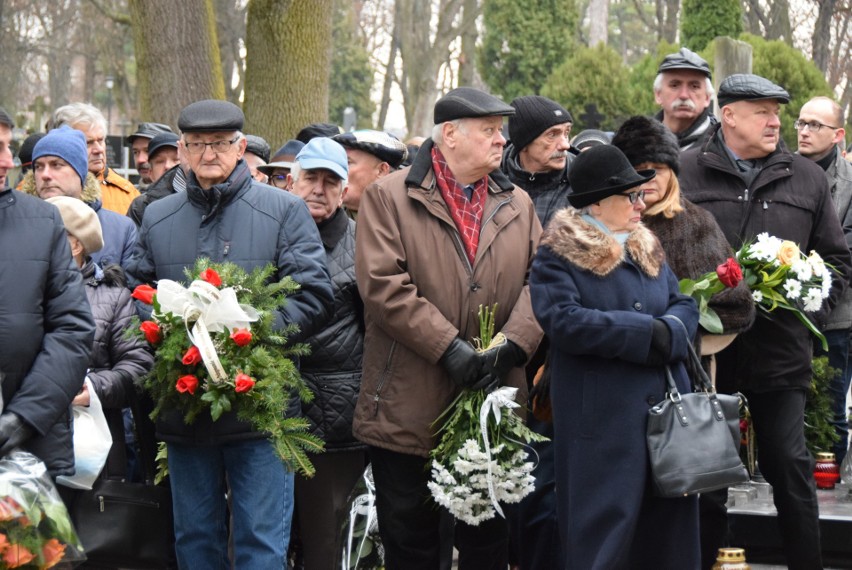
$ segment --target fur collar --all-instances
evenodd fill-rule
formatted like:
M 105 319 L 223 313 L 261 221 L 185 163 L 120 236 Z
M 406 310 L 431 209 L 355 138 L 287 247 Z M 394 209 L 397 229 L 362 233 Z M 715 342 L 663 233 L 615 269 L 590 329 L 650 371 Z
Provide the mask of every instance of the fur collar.
M 551 249 L 553 253 L 570 263 L 601 277 L 608 275 L 625 260 L 625 248 L 630 257 L 640 270 L 652 278 L 658 277 L 665 260 L 665 254 L 656 236 L 649 230 L 641 225 L 629 235 L 624 247 L 613 237 L 582 218 L 578 211 L 572 208 L 565 208 L 555 214 L 543 236 L 541 243 Z
M 87 173 L 85 184 L 80 198 L 87 204 L 91 204 L 101 199 L 101 190 L 99 181 L 91 173 Z M 21 182 L 20 190 L 25 193 L 38 197 L 35 185 L 34 173 L 31 169 L 24 177 Z

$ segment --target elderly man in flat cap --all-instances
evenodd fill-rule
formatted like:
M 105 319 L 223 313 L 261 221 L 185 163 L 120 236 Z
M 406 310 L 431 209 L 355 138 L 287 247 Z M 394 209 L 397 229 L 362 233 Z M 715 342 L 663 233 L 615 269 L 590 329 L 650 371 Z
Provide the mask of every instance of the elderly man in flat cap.
M 440 556 L 439 523 L 441 513 L 429 495 L 428 455 L 436 445 L 435 422 L 462 389 L 482 389 L 501 384 L 518 386 L 522 405 L 527 390 L 523 365 L 539 344 L 542 333 L 532 314 L 527 281 L 528 270 L 542 230 L 529 196 L 511 183 L 499 169 L 505 140 L 501 132 L 504 118 L 516 110 L 491 95 L 466 86 L 451 90 L 435 104 L 433 137 L 424 143 L 411 167 L 380 179 L 362 196 L 356 240 L 356 279 L 365 307 L 366 328 L 362 384 L 354 420 L 354 435 L 369 445 L 376 490 L 379 526 L 389 569 L 438 569 Z M 474 526 L 456 520 L 455 539 L 461 569 L 507 568 L 507 525 L 501 516 Z M 508 340 L 479 354 L 469 342 L 478 335 L 478 307 L 496 305 L 495 328 Z
M 143 217 L 138 244 L 129 271 L 132 285 L 155 283 L 158 279 L 185 280 L 184 269 L 193 266 L 198 257 L 206 257 L 215 262 L 232 262 L 249 271 L 269 263 L 276 265 L 275 281 L 290 275 L 300 286 L 276 316 L 277 328 L 295 323 L 300 331 L 288 339 L 298 343 L 321 328 L 329 313 L 332 290 L 320 236 L 304 201 L 253 180 L 243 155 L 247 143 L 241 130 L 245 118 L 238 106 L 222 101 L 203 99 L 182 109 L 177 123 L 182 135 L 179 144 L 190 165 L 186 191 L 169 195 L 149 205 Z M 157 435 L 167 443 L 175 519 L 176 550 L 180 568 L 227 568 L 228 545 L 224 483 L 227 479 L 233 505 L 233 567 L 249 569 L 285 567 L 293 500 L 293 476 L 279 460 L 266 434 L 254 431 L 251 424 L 238 420 L 236 408 L 215 422 L 201 414 L 191 426 L 184 423 L 180 414 L 163 413 L 157 423 Z
M 666 56 L 660 65 L 653 86 L 656 103 L 662 107 L 655 117 L 673 132 L 677 137 L 681 150 L 685 150 L 699 143 L 708 131 L 709 127 L 717 122 L 711 106 L 714 89 L 709 64 L 697 54 L 686 48 L 682 48 L 677 52 Z
M 388 133 L 372 130 L 360 130 L 336 135 L 333 139 L 344 147 L 347 155 L 349 174 L 347 191 L 342 200 L 347 212 L 353 219 L 357 219 L 362 194 L 367 187 L 378 179 L 396 170 L 408 156 L 408 149 L 404 143 Z
M 152 139 L 159 134 L 164 133 L 173 133 L 172 129 L 167 125 L 159 123 L 149 122 L 143 122 L 138 125 L 137 131 L 128 136 L 125 140 L 130 146 L 134 164 L 139 174 L 140 178 L 137 188 L 143 193 L 147 190 L 148 186 L 154 181 L 151 174 L 149 144 Z
M 824 171 L 812 161 L 789 152 L 780 142 L 780 106 L 791 101 L 788 92 L 761 76 L 740 73 L 726 78 L 720 87 L 721 124 L 712 128 L 707 142 L 682 154 L 679 179 L 688 199 L 712 213 L 734 250 L 763 232 L 796 243 L 802 252 L 815 251 L 837 270 L 825 307 L 810 317 L 821 330 L 830 311 L 840 299 L 852 273 L 852 260 L 834 207 Z M 806 447 L 804 433 L 804 406 L 811 379 L 812 335 L 791 311 L 774 311 L 770 318 L 758 317 L 750 330 L 740 334 L 731 346 L 717 355 L 717 387 L 724 392 L 741 391 L 747 396 L 757 436 L 758 464 L 767 481 L 771 484 L 788 565 L 791 569 L 821 568 L 819 524 L 813 474 L 813 460 Z M 702 518 L 702 533 L 714 533 L 713 529 Z

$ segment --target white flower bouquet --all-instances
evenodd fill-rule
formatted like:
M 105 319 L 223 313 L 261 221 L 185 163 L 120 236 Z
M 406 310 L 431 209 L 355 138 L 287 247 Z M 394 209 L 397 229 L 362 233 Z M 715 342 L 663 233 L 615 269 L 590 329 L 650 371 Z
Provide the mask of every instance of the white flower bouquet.
M 768 314 L 777 308 L 793 311 L 800 321 L 821 341 L 823 348 L 827 350 L 826 340 L 822 334 L 805 314 L 819 311 L 830 292 L 832 281 L 832 268 L 813 250 L 806 257 L 795 243 L 772 236 L 765 232 L 758 235 L 756 241 L 744 244 L 736 255 L 757 307 Z
M 531 473 L 535 465 L 527 460 L 526 443 L 533 441 L 546 441 L 546 438 L 528 429 L 521 418 L 511 410 L 520 406 L 515 401 L 517 388 L 501 387 L 488 394 L 485 390 L 464 390 L 435 422 L 446 420 L 438 433 L 442 435 L 439 444 L 432 452 L 432 474 L 428 486 L 436 503 L 448 509 L 453 516 L 474 526 L 497 515 L 504 516 L 499 503 L 517 503 L 533 490 L 534 478 Z M 493 310 L 480 308 L 481 333 L 475 344 L 481 351 L 490 346 L 493 333 Z

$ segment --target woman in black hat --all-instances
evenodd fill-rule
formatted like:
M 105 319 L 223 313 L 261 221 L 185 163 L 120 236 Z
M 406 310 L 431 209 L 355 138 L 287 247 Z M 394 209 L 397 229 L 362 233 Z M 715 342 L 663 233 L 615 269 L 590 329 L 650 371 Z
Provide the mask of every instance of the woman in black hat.
M 683 363 L 699 320 L 695 301 L 679 293 L 677 280 L 665 262 L 665 256 L 657 238 L 639 222 L 645 206 L 641 186 L 654 178 L 654 170 L 636 172 L 621 151 L 611 146 L 597 146 L 577 156 L 569 173 L 571 207 L 557 213 L 545 232 L 530 275 L 530 291 L 534 313 L 551 342 L 550 362 L 559 527 L 566 569 L 699 568 L 697 498 L 660 499 L 652 493 L 645 432 L 648 409 L 665 397 L 665 365 L 670 367 L 680 390 L 690 389 Z

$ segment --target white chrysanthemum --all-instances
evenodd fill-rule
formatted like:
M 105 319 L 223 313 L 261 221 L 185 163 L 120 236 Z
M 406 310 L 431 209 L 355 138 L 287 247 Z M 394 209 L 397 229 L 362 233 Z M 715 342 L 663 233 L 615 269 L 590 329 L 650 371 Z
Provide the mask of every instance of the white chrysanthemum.
M 804 301 L 804 311 L 809 312 L 816 312 L 821 308 L 822 302 L 822 289 L 814 287 L 807 290 L 807 291 L 803 299 Z
M 477 465 L 470 461 L 464 459 L 458 456 L 453 462 L 453 468 L 459 473 L 463 475 L 467 475 L 476 469 Z
M 752 292 L 752 296 L 755 303 L 761 303 L 763 300 L 763 294 L 760 290 L 755 290 Z
M 811 264 L 805 259 L 799 258 L 792 263 L 791 270 L 799 280 L 804 282 L 810 280 L 814 274 Z
M 802 291 L 802 287 L 801 283 L 797 280 L 793 279 L 788 279 L 784 282 L 783 286 L 786 292 L 786 297 L 791 300 L 795 300 L 800 298 Z
M 821 295 L 823 299 L 828 298 L 830 291 L 832 283 L 832 276 L 830 271 L 824 265 L 821 274 Z
M 819 274 L 823 272 L 826 268 L 824 260 L 821 257 L 815 250 L 811 250 L 810 254 L 807 259 L 813 270 L 814 274 Z
M 750 246 L 750 257 L 764 261 L 771 262 L 778 265 L 777 254 L 783 242 L 784 241 L 774 236 L 771 236 L 765 232 L 757 235 L 757 241 Z

